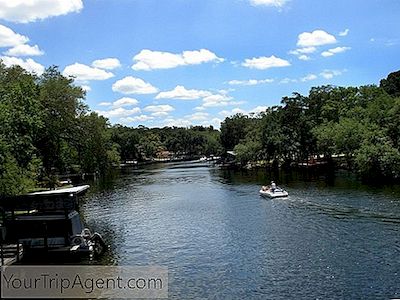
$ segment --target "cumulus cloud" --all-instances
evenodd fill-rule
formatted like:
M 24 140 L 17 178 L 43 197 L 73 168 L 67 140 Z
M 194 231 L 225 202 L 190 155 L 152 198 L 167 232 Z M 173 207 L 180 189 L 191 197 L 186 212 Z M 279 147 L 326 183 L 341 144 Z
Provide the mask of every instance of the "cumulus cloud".
M 326 79 L 331 79 L 336 76 L 338 76 L 342 74 L 342 71 L 338 70 L 326 70 L 328 69 L 325 70 L 319 74 Z
M 189 115 L 188 115 L 184 117 L 192 121 L 204 121 L 209 119 L 209 113 L 203 112 L 196 112 L 196 113 Z
M 114 109 L 106 111 L 99 111 L 101 110 L 96 111 L 98 114 L 103 116 L 107 118 L 116 117 L 114 118 L 125 117 L 130 116 L 141 112 L 141 109 L 137 107 L 131 109 L 127 109 L 120 107 Z
M 117 100 L 112 103 L 112 106 L 116 107 L 133 106 L 137 105 L 140 102 L 134 98 L 124 97 Z
M 138 70 L 143 70 L 148 71 L 156 69 L 166 69 L 175 68 L 179 66 L 194 65 L 210 62 L 216 62 L 216 63 L 224 61 L 224 59 L 220 58 L 215 54 L 207 49 L 203 49 L 191 51 L 184 51 L 181 53 L 176 54 L 168 52 L 155 51 L 144 49 L 138 54 L 133 58 L 134 62 L 135 62 L 131 69 Z
M 299 56 L 298 55 L 298 59 L 305 61 L 311 60 L 311 57 L 304 54 Z
M 274 79 L 264 79 L 260 80 L 254 79 L 250 79 L 248 80 L 232 80 L 227 83 L 230 85 L 241 85 L 250 86 L 262 84 L 270 83 L 274 82 Z
M 81 85 L 81 88 L 86 92 L 87 92 L 91 91 L 91 87 L 87 85 Z
M 345 30 L 339 33 L 339 36 L 347 36 L 350 30 L 349 29 L 345 29 Z
M 169 113 L 170 112 L 175 110 L 175 108 L 169 105 L 149 105 L 144 108 L 144 111 L 150 112 L 155 116 L 161 116 Z
M 264 70 L 269 68 L 290 66 L 290 63 L 286 60 L 276 57 L 273 55 L 269 57 L 262 57 L 247 59 L 244 60 L 246 61 L 242 63 L 242 66 L 247 67 L 253 69 L 257 69 Z
M 234 108 L 231 110 L 223 110 L 218 113 L 221 116 L 225 118 L 226 117 L 227 117 L 237 114 L 247 114 L 247 111 L 246 111 L 242 109 L 237 107 L 238 108 Z
M 116 58 L 104 58 L 106 59 L 101 59 L 93 61 L 92 66 L 96 68 L 102 69 L 111 70 L 115 69 L 121 66 L 121 65 L 120 61 Z
M 0 58 L 6 67 L 10 67 L 14 65 L 17 65 L 21 67 L 27 71 L 31 73 L 34 73 L 40 76 L 44 73 L 45 67 L 42 65 L 34 61 L 33 59 L 29 58 L 25 60 L 20 58 L 5 56 L 0 57 Z
M 232 97 L 224 94 L 216 94 L 208 96 L 204 98 L 203 97 L 203 102 L 202 106 L 205 107 L 216 107 L 232 105 L 238 104 L 239 103 L 235 101 L 234 102 Z
M 18 56 L 16 57 L 25 56 L 39 56 L 44 54 L 44 52 L 40 49 L 39 49 L 38 45 L 30 46 L 31 45 L 21 44 L 23 45 L 18 45 L 12 48 L 5 52 L 4 53 L 5 55 L 12 56 Z
M 293 50 L 289 51 L 289 54 L 295 55 L 301 60 L 302 60 L 306 61 L 311 59 L 309 55 L 310 54 L 314 53 L 317 49 L 316 47 L 303 47 L 305 48 L 300 48 Z
M 304 82 L 311 81 L 317 79 L 317 76 L 314 74 L 310 74 L 306 75 L 307 76 L 301 78 L 300 81 Z
M 97 105 L 102 106 L 112 106 L 112 102 L 101 102 Z
M 265 112 L 268 108 L 268 106 L 258 106 L 250 110 L 250 113 L 254 113 L 259 114 L 257 113 Z
M 79 12 L 83 7 L 82 0 L 28 0 L 30 1 L 22 0 L 0 0 L 0 18 L 8 21 L 20 23 L 26 23 L 48 18 L 48 17 L 59 16 L 74 12 Z
M 289 53 L 294 55 L 309 54 L 313 53 L 318 49 L 315 47 L 303 47 L 305 48 L 300 48 L 293 50 L 289 51 Z
M 124 78 L 115 82 L 112 86 L 112 90 L 116 92 L 119 92 L 123 94 L 150 94 L 157 93 L 158 89 L 150 84 L 139 78 L 134 77 L 130 76 L 128 76 Z
M 173 127 L 188 127 L 191 125 L 193 125 L 191 121 L 187 119 L 182 118 L 176 119 L 172 118 L 168 118 L 164 120 L 164 126 Z
M 193 100 L 197 99 L 211 95 L 211 93 L 203 90 L 187 89 L 183 86 L 177 85 L 173 90 L 164 92 L 160 92 L 156 97 L 156 99 L 170 99 L 189 100 Z
M 69 77 L 73 77 L 78 81 L 86 82 L 92 80 L 105 80 L 110 78 L 114 76 L 114 74 L 101 69 L 91 67 L 84 64 L 76 63 L 75 64 L 69 65 L 64 68 L 63 75 Z
M 13 47 L 24 44 L 29 41 L 29 38 L 27 37 L 14 32 L 13 30 L 5 26 L 0 24 L 0 47 Z M 1 11 L 1 6 L 0 8 L 0 13 Z
M 347 51 L 351 49 L 351 47 L 336 47 L 323 52 L 320 54 L 324 57 L 329 57 L 334 55 L 338 53 L 341 53 Z
M 282 7 L 289 1 L 287 0 L 250 0 L 250 3 L 254 6 L 269 6 L 278 7 Z
M 121 117 L 120 122 L 126 124 L 137 122 L 144 122 L 149 121 L 154 119 L 154 117 L 146 115 L 138 115 L 140 116 L 130 117 L 122 118 Z
M 297 81 L 297 79 L 287 78 L 282 79 L 279 83 L 281 84 L 296 83 Z
M 320 46 L 329 44 L 333 44 L 337 42 L 336 38 L 332 35 L 322 30 L 316 30 L 312 32 L 304 32 L 300 34 L 299 33 L 298 39 L 297 46 L 305 48 L 312 47 Z

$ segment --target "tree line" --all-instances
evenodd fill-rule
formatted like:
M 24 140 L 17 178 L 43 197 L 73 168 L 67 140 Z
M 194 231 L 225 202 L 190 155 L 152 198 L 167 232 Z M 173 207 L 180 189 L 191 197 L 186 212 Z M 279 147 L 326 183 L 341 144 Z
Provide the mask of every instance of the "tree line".
M 365 179 L 400 179 L 400 71 L 391 73 L 386 79 L 381 80 L 380 85 L 369 85 L 358 87 L 338 87 L 329 85 L 311 88 L 307 96 L 296 93 L 289 97 L 284 97 L 280 105 L 269 107 L 266 111 L 256 115 L 247 115 L 239 114 L 226 118 L 221 125 L 221 141 L 226 150 L 234 150 L 236 154 L 236 160 L 243 165 L 251 161 L 263 161 L 275 166 L 288 166 L 301 162 L 307 161 L 315 157 L 322 157 L 330 163 L 335 155 L 344 156 L 348 168 L 357 172 Z
M 174 127 L 152 128 L 141 126 L 134 128 L 121 125 L 111 125 L 108 119 L 90 110 L 84 101 L 86 92 L 74 84 L 74 79 L 64 77 L 56 67 L 50 67 L 40 76 L 29 73 L 19 66 L 7 67 L 0 63 L 0 196 L 21 194 L 41 184 L 50 182 L 56 174 L 95 173 L 103 174 L 113 166 L 129 160 L 145 161 L 157 157 L 164 152 L 170 152 L 177 156 L 221 155 L 228 150 L 235 150 L 237 162 L 243 165 L 249 162 L 263 161 L 274 166 L 289 166 L 316 156 L 322 156 L 329 161 L 336 154 L 344 155 L 348 166 L 366 178 L 372 177 L 400 178 L 400 71 L 392 73 L 377 86 L 346 87 L 324 86 L 311 88 L 308 97 L 297 93 L 283 98 L 280 105 L 269 107 L 264 113 L 247 115 L 239 114 L 226 118 L 221 124 L 221 129 L 217 130 L 212 127 L 194 126 L 187 128 Z
M 92 173 L 103 174 L 113 166 L 130 159 L 147 160 L 156 157 L 158 153 L 167 150 L 186 155 L 217 154 L 223 150 L 219 141 L 219 132 L 211 127 L 171 128 L 156 128 L 150 129 L 142 126 L 131 128 L 120 125 L 111 125 L 108 119 L 89 110 L 88 106 L 84 103 L 85 91 L 75 85 L 73 79 L 64 77 L 56 67 L 50 67 L 40 76 L 29 73 L 19 66 L 7 67 L 0 62 L 0 195 L 15 195 L 24 193 L 40 185 L 52 185 L 57 174 Z

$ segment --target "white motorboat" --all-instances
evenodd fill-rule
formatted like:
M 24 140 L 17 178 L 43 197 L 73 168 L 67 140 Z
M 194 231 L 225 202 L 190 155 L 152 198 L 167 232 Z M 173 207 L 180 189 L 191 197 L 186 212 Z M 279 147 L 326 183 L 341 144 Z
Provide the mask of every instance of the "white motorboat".
M 262 187 L 259 192 L 262 196 L 271 198 L 288 197 L 288 192 L 283 189 L 279 187 L 278 187 L 273 190 L 267 187 Z

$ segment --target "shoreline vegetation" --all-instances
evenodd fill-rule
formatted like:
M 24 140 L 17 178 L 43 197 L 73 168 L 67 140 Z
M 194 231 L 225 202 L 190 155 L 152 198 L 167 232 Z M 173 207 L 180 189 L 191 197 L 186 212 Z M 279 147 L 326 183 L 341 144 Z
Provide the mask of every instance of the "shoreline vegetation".
M 70 174 L 104 174 L 110 169 L 116 166 L 157 161 L 217 156 L 222 156 L 222 166 L 233 166 L 241 168 L 266 167 L 278 168 L 305 167 L 325 165 L 329 168 L 344 167 L 358 173 L 363 180 L 381 179 L 398 182 L 400 178 L 400 71 L 391 73 L 376 86 L 347 87 L 323 86 L 311 88 L 308 97 L 295 92 L 290 97 L 283 97 L 280 105 L 270 107 L 263 113 L 246 115 L 238 114 L 226 118 L 221 124 L 220 130 L 205 126 L 150 128 L 140 126 L 133 128 L 117 124 L 112 126 L 108 119 L 91 111 L 84 102 L 85 94 L 83 89 L 75 85 L 73 79 L 64 77 L 55 66 L 50 67 L 40 76 L 32 74 L 17 66 L 7 68 L 0 61 L 0 196 L 19 195 L 33 189 L 56 186 L 60 177 Z

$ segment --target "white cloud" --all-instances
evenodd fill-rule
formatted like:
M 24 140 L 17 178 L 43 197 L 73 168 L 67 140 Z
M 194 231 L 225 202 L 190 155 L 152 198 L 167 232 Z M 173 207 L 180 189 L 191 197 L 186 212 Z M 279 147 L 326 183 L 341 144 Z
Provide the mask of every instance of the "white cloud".
M 69 77 L 69 76 L 73 77 L 78 81 L 86 82 L 92 80 L 105 80 L 110 78 L 114 76 L 114 74 L 101 69 L 91 67 L 83 64 L 77 63 L 74 64 L 66 66 L 63 72 L 63 75 Z
M 144 112 L 145 111 L 153 113 L 168 113 L 175 110 L 175 108 L 169 105 L 149 105 L 144 108 Z
M 230 85 L 240 85 L 251 86 L 261 84 L 270 83 L 274 82 L 274 79 L 263 79 L 261 80 L 252 79 L 248 80 L 232 80 L 227 83 Z
M 306 47 L 302 48 L 297 48 L 299 49 L 289 51 L 289 53 L 294 55 L 309 54 L 313 53 L 318 49 L 315 47 Z
M 132 106 L 138 105 L 139 101 L 133 98 L 125 97 L 124 97 L 113 102 L 112 105 L 115 107 Z
M 150 84 L 139 78 L 137 78 L 130 76 L 128 76 L 124 78 L 115 82 L 112 86 L 112 90 L 116 92 L 119 92 L 125 94 L 150 94 L 157 93 L 158 89 Z
M 20 58 L 5 56 L 0 57 L 0 58 L 6 67 L 10 67 L 14 65 L 17 65 L 29 72 L 34 73 L 40 76 L 44 73 L 45 67 L 42 65 L 34 61 L 33 59 L 29 58 L 25 60 Z
M 29 41 L 29 38 L 27 37 L 14 32 L 14 31 L 9 28 L 5 26 L 0 24 L 0 47 L 13 47 L 24 44 Z M 0 8 L 0 14 L 1 12 L 1 6 Z
M 185 51 L 179 54 L 176 54 L 168 52 L 155 51 L 144 49 L 138 54 L 133 58 L 134 62 L 135 62 L 131 69 L 138 70 L 143 70 L 148 71 L 156 69 L 166 69 L 175 68 L 179 66 L 193 65 L 210 62 L 216 62 L 216 63 L 224 61 L 224 59 L 220 58 L 215 54 L 209 50 L 205 49 L 190 51 Z
M 111 70 L 120 67 L 121 65 L 120 61 L 116 58 L 104 58 L 106 59 L 101 59 L 93 61 L 92 65 L 93 67 L 102 69 Z
M 112 106 L 112 102 L 102 102 L 97 105 L 101 106 Z
M 5 55 L 12 56 L 40 56 L 44 54 L 44 52 L 40 49 L 39 49 L 38 45 L 30 46 L 31 45 L 21 44 L 23 45 L 18 45 L 10 49 L 4 53 Z
M 21 23 L 26 23 L 47 18 L 50 17 L 64 15 L 73 12 L 79 12 L 83 7 L 82 0 L 9 0 L 0 0 L 0 18 L 9 21 Z
M 234 108 L 231 110 L 224 110 L 219 112 L 218 114 L 223 117 L 227 117 L 237 114 L 247 114 L 247 111 L 237 107 L 238 108 Z
M 319 74 L 326 79 L 331 79 L 335 76 L 338 76 L 342 74 L 342 71 L 336 70 L 325 70 Z
M 250 110 L 250 113 L 254 113 L 259 114 L 257 113 L 265 112 L 268 108 L 268 106 L 258 106 Z
M 192 121 L 204 121 L 209 119 L 209 113 L 203 112 L 196 112 L 196 113 L 189 115 L 186 116 L 186 118 L 190 119 Z
M 219 128 L 220 124 L 222 120 L 218 118 L 211 118 L 211 116 L 207 113 L 203 112 L 200 112 L 188 115 L 187 115 L 181 118 L 174 118 L 170 117 L 164 120 L 163 126 L 174 127 L 174 126 L 179 127 L 188 127 L 192 125 L 196 125 L 209 126 L 211 125 L 217 128 Z
M 161 117 L 165 117 L 169 115 L 169 114 L 168 112 L 160 111 L 159 112 L 155 112 L 151 113 L 151 116 L 157 117 L 157 118 Z
M 238 104 L 239 103 L 232 100 L 234 99 L 230 96 L 222 94 L 215 94 L 213 95 L 208 96 L 204 98 L 203 97 L 203 102 L 202 106 L 205 107 L 218 107 L 232 105 Z
M 311 59 L 309 55 L 307 54 L 311 54 L 314 53 L 317 49 L 318 48 L 311 46 L 313 47 L 308 47 L 300 48 L 293 50 L 289 51 L 289 55 L 290 54 L 298 56 L 298 59 L 305 61 L 307 61 Z
M 86 92 L 87 92 L 91 91 L 91 87 L 87 85 L 81 85 L 81 88 Z
M 300 34 L 299 33 L 298 39 L 297 46 L 302 47 L 312 47 L 325 45 L 329 44 L 333 44 L 337 42 L 336 38 L 332 35 L 322 30 L 316 30 L 312 32 L 304 32 Z
M 321 53 L 321 55 L 325 57 L 329 57 L 334 55 L 338 53 L 341 53 L 347 51 L 351 49 L 351 47 L 335 47 L 337 48 L 333 48 L 328 50 Z
M 303 55 L 298 56 L 298 59 L 305 61 L 311 60 L 312 59 L 308 56 L 303 54 Z
M 250 0 L 250 3 L 255 6 L 267 6 L 282 7 L 289 1 L 287 0 Z
M 308 74 L 308 75 L 300 79 L 300 81 L 304 82 L 311 81 L 317 79 L 317 76 L 314 74 Z
M 125 124 L 137 122 L 144 122 L 149 121 L 154 119 L 154 117 L 145 115 L 138 115 L 140 116 L 131 117 L 121 118 L 120 121 L 121 122 Z
M 290 63 L 286 60 L 276 57 L 273 55 L 269 57 L 261 57 L 249 59 L 245 59 L 245 62 L 242 63 L 242 66 L 254 69 L 258 69 L 263 70 L 270 68 L 277 67 L 283 67 L 290 66 Z
M 109 118 L 114 117 L 118 118 L 119 117 L 125 117 L 133 115 L 141 112 L 141 109 L 137 107 L 131 109 L 127 109 L 120 107 L 107 111 L 95 111 L 99 114 L 104 116 L 105 117 Z
M 349 29 L 345 29 L 345 30 L 339 33 L 339 36 L 347 36 L 350 30 Z
M 297 81 L 297 79 L 285 78 L 280 81 L 281 84 L 296 83 Z
M 187 89 L 183 86 L 177 85 L 173 90 L 164 92 L 160 92 L 156 97 L 156 99 L 172 99 L 189 100 L 193 100 L 197 99 L 211 95 L 211 93 L 203 90 Z
M 186 119 L 180 118 L 181 119 L 168 118 L 164 120 L 164 126 L 173 127 L 188 127 L 193 124 L 191 122 L 191 121 Z
M 210 62 L 215 62 L 220 63 L 218 62 L 222 62 L 225 60 L 223 58 L 219 58 L 217 55 L 210 51 L 206 49 L 199 49 L 201 50 L 188 51 L 184 51 L 182 54 L 183 60 L 186 66 L 187 65 L 193 65 Z

